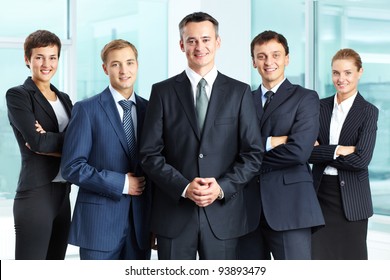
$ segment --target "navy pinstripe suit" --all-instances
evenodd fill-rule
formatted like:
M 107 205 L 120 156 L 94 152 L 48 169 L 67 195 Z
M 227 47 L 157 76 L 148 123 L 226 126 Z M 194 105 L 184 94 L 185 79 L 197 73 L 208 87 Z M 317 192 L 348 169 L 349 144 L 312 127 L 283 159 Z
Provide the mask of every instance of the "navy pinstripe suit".
M 71 182 L 79 186 L 79 190 L 72 221 L 69 237 L 69 243 L 86 249 L 98 251 L 113 251 L 117 247 L 130 224 L 132 218 L 134 222 L 135 237 L 139 248 L 150 252 L 149 236 L 150 232 L 149 223 L 150 218 L 151 190 L 149 184 L 141 196 L 132 196 L 122 194 L 126 173 L 132 172 L 139 176 L 144 176 L 139 163 L 130 156 L 125 134 L 115 102 L 108 87 L 101 93 L 85 100 L 76 103 L 72 112 L 72 116 L 65 139 L 61 166 L 63 176 Z M 138 139 L 141 131 L 147 104 L 146 100 L 136 95 Z
M 372 157 L 376 139 L 377 124 L 378 116 L 378 109 L 373 105 L 368 102 L 358 93 L 344 123 L 340 134 L 339 145 L 356 147 L 355 153 L 345 156 L 340 156 L 333 160 L 334 153 L 337 145 L 329 145 L 330 124 L 333 108 L 334 96 L 322 99 L 320 103 L 320 129 L 318 138 L 319 146 L 315 146 L 313 150 L 309 161 L 313 164 L 313 175 L 315 187 L 318 189 L 320 185 L 324 170 L 328 165 L 338 169 L 339 184 L 341 192 L 342 202 L 346 219 L 350 221 L 356 221 L 368 218 L 373 215 L 373 209 L 369 181 L 368 166 Z

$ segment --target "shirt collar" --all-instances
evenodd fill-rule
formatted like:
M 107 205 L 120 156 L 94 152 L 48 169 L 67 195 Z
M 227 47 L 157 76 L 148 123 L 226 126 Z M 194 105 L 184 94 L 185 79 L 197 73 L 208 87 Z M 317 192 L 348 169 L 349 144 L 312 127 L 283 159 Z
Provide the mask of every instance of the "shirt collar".
M 123 100 L 125 99 L 118 91 L 114 89 L 110 83 L 109 88 L 111 93 L 113 97 L 115 102 L 117 103 L 121 100 Z M 136 103 L 135 93 L 133 90 L 133 92 L 128 100 L 133 102 L 135 105 Z
M 203 78 L 206 80 L 207 84 L 211 89 L 217 77 L 218 73 L 218 72 L 215 65 L 214 66 L 205 76 L 201 76 L 190 68 L 188 66 L 185 70 L 186 74 L 188 77 L 192 85 L 196 87 L 201 79 Z
M 341 104 L 338 104 L 337 99 L 337 93 L 335 94 L 334 99 L 334 106 L 335 108 L 339 108 L 342 112 L 347 113 L 348 113 L 352 106 L 355 99 L 357 95 L 357 91 L 356 93 L 340 103 Z
M 284 79 L 272 88 L 270 90 L 271 91 L 275 93 L 276 93 L 276 92 L 280 86 L 285 80 L 287 78 L 284 78 Z M 266 89 L 262 83 L 261 86 L 262 96 L 264 96 L 264 94 L 268 91 L 269 91 L 267 88 Z

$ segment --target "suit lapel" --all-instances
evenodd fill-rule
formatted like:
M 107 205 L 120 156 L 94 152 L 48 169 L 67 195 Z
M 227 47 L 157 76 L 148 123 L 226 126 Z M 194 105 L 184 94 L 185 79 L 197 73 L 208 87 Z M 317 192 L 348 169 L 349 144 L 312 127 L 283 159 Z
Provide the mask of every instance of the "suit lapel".
M 260 123 L 262 118 L 263 113 L 263 109 L 262 98 L 261 86 L 259 86 L 259 87 L 257 90 L 253 91 L 253 96 L 254 102 L 256 109 L 257 117 Z
M 348 114 L 344 122 L 340 135 L 339 143 L 348 143 L 348 139 L 352 134 L 353 136 L 353 132 L 357 131 L 364 118 L 364 114 L 362 114 L 362 109 L 364 106 L 365 102 L 366 102 L 362 96 L 358 93 Z
M 137 122 L 137 139 L 140 139 L 143 125 L 146 108 L 146 107 L 143 100 L 137 95 L 135 95 L 136 100 L 136 104 Z M 139 148 L 139 141 L 137 141 L 137 145 Z
M 334 96 L 333 96 L 321 100 L 320 115 L 319 119 L 320 123 L 320 127 L 319 136 L 320 144 L 329 144 L 330 126 L 330 124 L 332 116 L 334 100 Z
M 215 120 L 220 107 L 223 107 L 226 99 L 226 95 L 229 90 L 228 84 L 226 78 L 222 75 L 219 72 L 213 85 L 212 90 L 212 91 L 208 105 L 207 113 L 204 125 L 203 135 L 207 135 L 208 131 L 211 129 L 213 124 Z
M 33 79 L 29 78 L 25 81 L 24 86 L 25 86 L 27 90 L 32 92 L 32 96 L 36 101 L 43 109 L 58 129 L 58 122 L 54 111 L 48 100 L 46 99 L 32 80 Z
M 297 87 L 293 85 L 286 79 L 280 86 L 279 88 L 275 93 L 272 100 L 269 104 L 266 111 L 263 113 L 261 121 L 261 127 L 262 127 L 264 123 L 272 113 L 272 112 L 280 106 L 286 100 L 290 98 L 290 97 L 294 92 L 296 88 Z
M 128 149 L 126 137 L 124 131 L 116 105 L 111 93 L 108 87 L 101 93 L 101 94 L 99 102 L 101 106 L 101 108 L 106 114 L 108 119 L 112 126 L 120 141 L 123 148 L 126 152 L 126 153 L 129 157 L 129 149 Z
M 174 86 L 176 93 L 177 96 L 180 102 L 192 128 L 198 139 L 200 140 L 200 134 L 196 119 L 195 109 L 193 96 L 192 91 L 191 84 L 185 72 L 183 72 L 177 76 L 175 85 Z

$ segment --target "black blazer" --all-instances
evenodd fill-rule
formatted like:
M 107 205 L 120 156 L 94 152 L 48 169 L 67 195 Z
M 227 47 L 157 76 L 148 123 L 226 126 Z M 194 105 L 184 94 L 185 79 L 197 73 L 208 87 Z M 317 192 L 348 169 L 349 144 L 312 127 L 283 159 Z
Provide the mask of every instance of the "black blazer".
M 377 125 L 378 115 L 379 111 L 375 106 L 368 102 L 358 93 L 344 123 L 340 134 L 339 145 L 348 146 L 356 146 L 356 152 L 346 156 L 340 156 L 333 160 L 334 153 L 337 145 L 329 145 L 330 125 L 334 101 L 334 96 L 326 98 L 321 100 L 320 115 L 320 129 L 317 141 L 320 145 L 314 147 L 310 160 L 313 165 L 313 174 L 315 187 L 318 189 L 320 185 L 324 170 L 328 165 L 337 168 L 341 193 L 345 216 L 350 221 L 365 219 L 373 215 L 373 210 L 369 180 L 368 166 L 372 158 L 376 139 Z
M 190 82 L 186 74 L 182 72 L 181 74 L 159 83 L 153 85 L 145 120 L 141 141 L 141 149 L 142 165 L 145 172 L 154 182 L 156 186 L 152 209 L 152 231 L 166 237 L 173 238 L 179 235 L 191 216 L 198 208 L 192 200 L 181 197 L 185 187 L 196 177 L 215 177 L 224 192 L 225 196 L 223 200 L 218 200 L 204 208 L 210 225 L 215 235 L 221 239 L 229 239 L 243 235 L 252 230 L 248 220 L 250 213 L 245 204 L 244 192 L 253 192 L 252 197 L 258 197 L 258 189 L 255 185 L 251 188 L 247 187 L 248 183 L 260 170 L 263 149 L 260 140 L 261 135 L 257 125 L 255 109 L 251 97 L 249 86 L 219 73 L 214 83 L 203 130 L 202 137 L 197 126 L 193 95 Z
M 48 184 L 53 180 L 59 171 L 61 157 L 40 155 L 34 152 L 51 153 L 61 153 L 64 137 L 64 132 L 60 133 L 56 116 L 50 104 L 40 91 L 31 78 L 30 76 L 22 85 L 11 88 L 7 91 L 6 96 L 9 120 L 18 143 L 21 155 L 21 167 L 17 191 L 24 191 Z M 51 88 L 55 93 L 64 106 L 69 118 L 71 114 L 72 103 L 68 95 L 60 91 L 51 84 Z M 35 131 L 35 121 L 38 121 L 47 133 L 42 134 Z M 30 145 L 32 151 L 25 146 L 26 142 Z
M 264 113 L 261 102 L 261 88 L 253 92 L 254 102 L 256 104 L 258 119 L 264 146 L 269 136 L 288 136 L 287 143 L 276 147 L 264 153 L 260 177 L 260 191 L 264 215 L 271 228 L 278 231 L 312 227 L 323 225 L 324 221 L 322 213 L 313 184 L 312 174 L 308 162 L 319 128 L 319 98 L 316 92 L 291 83 L 286 79 L 279 87 L 267 109 Z

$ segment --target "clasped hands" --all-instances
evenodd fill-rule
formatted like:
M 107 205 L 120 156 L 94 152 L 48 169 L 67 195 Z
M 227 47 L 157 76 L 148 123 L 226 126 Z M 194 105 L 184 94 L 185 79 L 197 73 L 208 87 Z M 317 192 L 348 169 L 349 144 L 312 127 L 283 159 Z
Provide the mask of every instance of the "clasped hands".
M 200 207 L 205 207 L 213 203 L 218 197 L 220 193 L 221 189 L 215 178 L 203 178 L 195 177 L 189 185 L 186 191 L 185 196 L 195 202 L 196 205 Z

